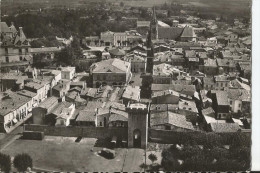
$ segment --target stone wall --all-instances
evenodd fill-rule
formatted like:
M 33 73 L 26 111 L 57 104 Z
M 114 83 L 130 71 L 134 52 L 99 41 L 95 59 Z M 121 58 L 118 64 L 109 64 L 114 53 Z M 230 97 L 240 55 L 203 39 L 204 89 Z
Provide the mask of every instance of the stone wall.
M 245 143 L 246 142 L 251 142 L 251 133 L 250 131 L 240 132 L 220 133 L 206 132 L 199 131 L 185 132 L 180 132 L 168 130 L 163 130 L 151 129 L 151 127 L 148 131 L 149 135 L 149 139 L 151 142 L 155 142 L 168 144 L 172 144 L 176 143 L 177 144 L 181 143 L 185 143 L 193 141 L 197 143 L 202 145 L 208 142 L 218 141 L 219 142 L 224 145 L 228 145 L 232 143 L 233 139 L 237 137 L 238 134 L 243 135 Z
M 118 137 L 122 137 L 126 139 L 127 139 L 127 128 L 104 127 L 77 127 L 73 126 L 69 127 L 62 127 L 54 126 L 38 125 L 32 124 L 30 125 L 26 124 L 25 126 L 25 130 L 28 131 L 35 131 L 44 132 L 45 135 L 54 136 L 74 137 L 79 137 L 79 136 L 83 137 L 96 138 L 104 138 L 116 136 Z

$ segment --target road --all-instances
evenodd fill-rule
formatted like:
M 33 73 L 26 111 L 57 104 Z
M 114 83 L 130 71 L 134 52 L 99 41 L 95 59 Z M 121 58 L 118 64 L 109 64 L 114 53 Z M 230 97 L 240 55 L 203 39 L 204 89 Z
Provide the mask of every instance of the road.
M 133 148 L 129 148 L 126 155 L 124 162 L 123 169 L 122 167 L 122 172 L 142 172 L 143 170 L 140 166 L 143 162 L 144 164 L 144 150 L 142 149 Z
M 20 125 L 11 132 L 7 134 L 5 133 L 1 133 L 0 136 L 1 136 L 0 143 L 0 151 L 6 147 L 8 145 L 15 140 L 20 137 L 23 131 L 23 127 L 24 126 Z

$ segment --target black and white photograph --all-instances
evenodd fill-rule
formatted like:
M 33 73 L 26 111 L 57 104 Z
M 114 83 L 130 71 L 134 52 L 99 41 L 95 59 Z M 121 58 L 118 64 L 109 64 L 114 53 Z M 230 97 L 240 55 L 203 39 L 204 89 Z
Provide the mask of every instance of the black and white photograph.
M 252 49 L 257 48 L 252 45 L 252 17 L 253 0 L 1 0 L 0 63 L 0 172 L 153 172 L 236 171 L 252 171 L 252 147 L 253 117 L 257 116 L 252 110 L 252 97 L 255 97 L 252 85 L 259 78 L 254 76 L 252 68 Z

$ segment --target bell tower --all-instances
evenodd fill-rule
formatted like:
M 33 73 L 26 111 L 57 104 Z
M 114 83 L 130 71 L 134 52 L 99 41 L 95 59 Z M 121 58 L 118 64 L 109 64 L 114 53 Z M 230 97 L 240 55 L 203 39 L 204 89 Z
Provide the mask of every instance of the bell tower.
M 155 10 L 155 7 L 153 7 L 152 18 L 150 22 L 150 26 L 151 38 L 153 40 L 157 40 L 158 38 L 158 23 Z
M 148 140 L 148 119 L 149 105 L 141 103 L 136 103 L 132 104 L 128 104 L 126 110 L 128 113 L 128 147 L 133 148 L 145 148 L 147 144 Z

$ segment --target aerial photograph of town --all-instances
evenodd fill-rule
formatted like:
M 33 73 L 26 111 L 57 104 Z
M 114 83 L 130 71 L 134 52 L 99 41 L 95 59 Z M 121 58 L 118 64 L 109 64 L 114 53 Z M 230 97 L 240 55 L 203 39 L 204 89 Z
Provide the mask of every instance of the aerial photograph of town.
M 196 171 L 251 171 L 251 136 L 252 123 L 251 87 L 252 65 L 251 61 L 252 37 L 251 0 L 1 0 L 0 61 L 0 172 L 153 172 Z

